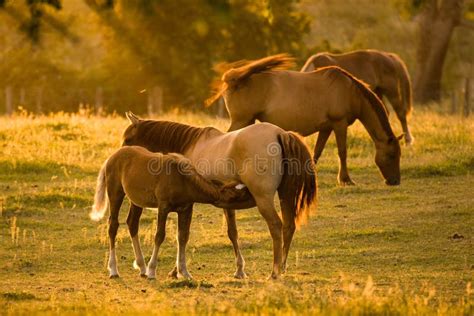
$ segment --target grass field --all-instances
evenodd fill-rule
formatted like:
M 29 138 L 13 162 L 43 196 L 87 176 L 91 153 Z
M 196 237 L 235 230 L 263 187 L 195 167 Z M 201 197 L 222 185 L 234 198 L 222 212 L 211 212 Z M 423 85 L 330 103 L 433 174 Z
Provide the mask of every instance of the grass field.
M 337 154 L 334 139 L 330 139 L 318 166 L 319 196 L 318 210 L 306 225 L 296 232 L 290 255 L 288 273 L 280 281 L 265 281 L 271 269 L 271 239 L 264 221 L 255 209 L 238 211 L 239 231 L 249 279 L 233 280 L 234 258 L 220 209 L 197 204 L 188 249 L 188 266 L 195 279 L 191 282 L 167 279 L 167 273 L 174 265 L 176 216 L 169 218 L 167 239 L 162 247 L 156 281 L 143 280 L 132 267 L 133 253 L 125 223 L 126 205 L 122 208 L 118 247 L 120 279 L 109 279 L 106 267 L 107 245 L 105 220 L 98 224 L 90 221 L 87 215 L 92 201 L 96 175 L 104 159 L 120 145 L 120 136 L 127 123 L 124 118 L 114 116 L 103 118 L 83 114 L 34 117 L 24 114 L 0 118 L 0 315 L 37 312 L 83 314 L 130 312 L 140 313 L 281 314 L 433 314 L 474 315 L 474 120 L 440 114 L 436 111 L 418 110 L 411 119 L 415 145 L 402 149 L 402 185 L 397 187 L 385 186 L 373 162 L 373 146 L 364 129 L 357 123 L 349 131 L 349 168 L 356 187 L 340 187 L 336 186 Z M 212 125 L 225 130 L 229 122 L 202 115 L 174 113 L 163 118 L 198 125 Z M 151 255 L 155 212 L 148 209 L 142 217 L 140 234 L 145 254 Z M 400 131 L 399 122 L 393 121 L 394 130 Z M 307 142 L 313 147 L 315 139 L 310 137 Z

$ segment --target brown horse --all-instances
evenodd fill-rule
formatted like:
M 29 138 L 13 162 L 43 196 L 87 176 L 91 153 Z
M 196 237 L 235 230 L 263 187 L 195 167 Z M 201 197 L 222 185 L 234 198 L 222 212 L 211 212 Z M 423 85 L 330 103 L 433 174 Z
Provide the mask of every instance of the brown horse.
M 326 67 L 310 73 L 304 73 L 293 71 L 277 70 L 291 65 L 293 59 L 284 54 L 264 58 L 227 71 L 223 75 L 219 91 L 209 99 L 208 105 L 223 95 L 231 120 L 230 132 L 252 124 L 257 120 L 272 123 L 286 130 L 295 131 L 305 136 L 319 132 L 313 160 L 318 160 L 331 132 L 335 132 L 340 162 L 338 181 L 342 184 L 354 184 L 347 171 L 346 154 L 346 143 L 347 127 L 359 118 L 374 142 L 376 150 L 375 161 L 388 185 L 398 185 L 400 181 L 400 145 L 397 137 L 393 134 L 384 105 L 376 95 L 362 82 L 339 67 Z
M 410 132 L 407 122 L 407 117 L 410 113 L 412 109 L 412 90 L 410 77 L 406 65 L 397 54 L 375 50 L 360 50 L 341 54 L 333 54 L 325 52 L 314 55 L 309 58 L 301 70 L 303 72 L 309 72 L 321 67 L 332 66 L 338 66 L 346 70 L 354 76 L 368 84 L 372 90 L 377 94 L 380 99 L 384 96 L 388 99 L 401 123 L 405 136 L 405 140 L 407 144 L 411 144 L 414 139 Z
M 165 237 L 165 229 L 167 214 L 172 211 L 180 211 L 178 215 L 178 239 L 180 243 L 178 250 L 177 260 L 178 272 L 186 278 L 191 278 L 186 266 L 186 262 L 182 239 L 188 239 L 190 221 L 191 217 L 186 214 L 192 212 L 185 206 L 195 202 L 213 204 L 221 207 L 231 203 L 235 203 L 253 199 L 247 190 L 238 190 L 234 187 L 237 183 L 225 185 L 218 185 L 206 179 L 198 173 L 189 160 L 178 154 L 166 154 L 152 153 L 142 147 L 132 146 L 119 149 L 106 160 L 99 173 L 93 209 L 89 217 L 94 220 L 100 220 L 110 205 L 109 231 L 110 251 L 108 265 L 111 279 L 119 276 L 116 262 L 115 241 L 119 224 L 118 220 L 119 210 L 126 195 L 130 201 L 130 211 L 127 221 L 135 254 L 135 264 L 140 270 L 141 275 L 151 279 L 155 277 L 155 273 L 159 248 Z M 138 218 L 131 216 L 145 207 L 158 207 L 159 211 L 154 251 L 146 268 L 138 237 Z
M 285 268 L 288 253 L 296 225 L 304 220 L 309 214 L 311 206 L 316 199 L 316 177 L 314 167 L 309 150 L 302 140 L 295 134 L 268 123 L 254 125 L 229 133 L 224 133 L 212 127 L 200 128 L 178 123 L 165 121 L 142 120 L 129 112 L 128 115 L 131 124 L 123 134 L 123 146 L 134 145 L 142 146 L 153 152 L 177 152 L 188 158 L 201 174 L 208 178 L 224 181 L 237 181 L 245 185 L 255 199 L 249 203 L 236 203 L 228 206 L 224 209 L 228 225 L 228 235 L 233 245 L 236 258 L 237 270 L 234 276 L 238 278 L 245 278 L 244 260 L 239 247 L 235 216 L 235 209 L 242 209 L 256 206 L 268 225 L 273 243 L 273 267 L 271 277 L 276 279 Z M 282 212 L 282 218 L 277 214 L 273 198 L 278 190 Z M 137 221 L 141 213 L 141 209 L 132 214 L 133 221 Z M 173 270 L 170 275 L 175 275 L 177 270 Z

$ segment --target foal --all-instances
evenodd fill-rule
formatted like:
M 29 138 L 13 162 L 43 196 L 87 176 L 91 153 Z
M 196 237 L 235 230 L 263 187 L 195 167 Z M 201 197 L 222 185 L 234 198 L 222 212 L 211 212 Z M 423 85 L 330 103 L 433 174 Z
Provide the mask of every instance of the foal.
M 95 202 L 90 217 L 94 220 L 100 220 L 110 205 L 109 229 L 110 247 L 108 266 L 111 278 L 118 277 L 115 248 L 115 240 L 119 224 L 118 219 L 119 211 L 125 196 L 129 198 L 131 206 L 127 221 L 132 239 L 135 256 L 135 265 L 139 267 L 142 277 L 155 278 L 158 250 L 165 237 L 165 229 L 167 216 L 170 211 L 178 211 L 178 238 L 188 239 L 191 215 L 180 216 L 180 212 L 192 212 L 186 206 L 195 202 L 212 204 L 219 206 L 252 198 L 247 189 L 239 190 L 233 187 L 238 183 L 225 185 L 207 180 L 198 173 L 188 159 L 178 154 L 168 154 L 152 153 L 142 147 L 134 146 L 127 146 L 119 149 L 106 160 L 99 173 L 95 195 Z M 133 223 L 132 211 L 145 207 L 159 207 L 158 220 L 153 253 L 146 268 L 138 237 L 138 223 Z M 180 241 L 177 259 L 178 274 L 187 278 L 192 278 L 186 267 L 185 250 Z

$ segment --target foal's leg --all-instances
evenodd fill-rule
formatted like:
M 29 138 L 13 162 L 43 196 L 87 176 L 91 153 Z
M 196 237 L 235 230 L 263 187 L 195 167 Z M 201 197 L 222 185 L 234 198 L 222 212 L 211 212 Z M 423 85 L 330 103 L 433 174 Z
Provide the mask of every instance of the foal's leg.
M 346 144 L 347 140 L 347 123 L 343 122 L 339 122 L 334 126 L 334 130 L 336 138 L 337 145 L 340 162 L 338 178 L 339 185 L 354 185 L 354 183 L 349 176 L 347 166 L 347 148 Z
M 226 218 L 227 226 L 227 230 L 228 236 L 232 243 L 234 251 L 237 269 L 234 275 L 235 278 L 242 279 L 246 278 L 247 276 L 244 270 L 245 266 L 245 261 L 242 255 L 238 239 L 238 234 L 236 221 L 235 214 L 235 210 L 231 209 L 224 209 L 224 213 Z
M 281 205 L 283 228 L 282 227 L 283 233 L 283 245 L 282 266 L 281 264 L 282 273 L 285 273 L 287 268 L 287 260 L 290 247 L 294 233 L 296 228 L 295 221 L 295 207 L 293 201 L 288 200 L 283 198 L 285 196 L 285 192 L 281 192 L 279 189 L 280 205 Z
M 123 191 L 120 189 L 115 189 L 109 190 L 108 188 L 108 195 L 110 206 L 109 226 L 108 230 L 110 246 L 110 249 L 108 265 L 109 274 L 110 278 L 115 278 L 119 277 L 117 266 L 117 261 L 115 249 L 115 241 L 119 225 L 118 217 L 120 208 L 123 201 L 124 195 Z
M 332 131 L 333 130 L 321 130 L 320 132 L 319 130 L 317 141 L 314 152 L 314 156 L 313 159 L 316 164 L 321 155 L 328 139 Z
M 127 223 L 129 230 L 130 234 L 135 255 L 134 267 L 140 270 L 140 274 L 142 277 L 146 277 L 146 266 L 144 258 L 142 252 L 140 244 L 139 235 L 138 237 L 139 222 L 143 209 L 140 207 L 131 203 L 130 206 L 129 213 L 127 219 Z
M 166 230 L 166 223 L 167 217 L 169 213 L 169 209 L 160 207 L 158 213 L 157 229 L 155 237 L 155 243 L 152 255 L 148 263 L 146 275 L 148 279 L 156 279 L 156 274 L 157 258 L 160 247 L 165 238 Z
M 191 274 L 187 271 L 185 251 L 188 240 L 189 240 L 190 226 L 192 218 L 193 206 L 191 205 L 178 211 L 178 230 L 177 235 L 178 247 L 178 251 L 176 264 L 177 270 L 177 277 L 183 277 L 187 279 L 192 279 Z

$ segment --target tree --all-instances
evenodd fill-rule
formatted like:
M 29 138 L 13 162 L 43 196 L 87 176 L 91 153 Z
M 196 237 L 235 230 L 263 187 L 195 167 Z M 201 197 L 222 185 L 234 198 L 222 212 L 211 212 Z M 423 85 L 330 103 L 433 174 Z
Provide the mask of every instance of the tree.
M 419 37 L 417 47 L 417 68 L 414 80 L 414 97 L 416 102 L 425 103 L 431 101 L 440 101 L 441 92 L 441 81 L 443 72 L 443 68 L 451 37 L 455 28 L 462 24 L 462 16 L 465 0 L 414 0 L 413 5 L 419 8 L 419 13 L 417 17 Z
M 115 41 L 134 56 L 142 65 L 138 76 L 145 78 L 147 87 L 157 84 L 163 87 L 165 100 L 167 104 L 182 104 L 188 107 L 201 104 L 209 93 L 209 85 L 214 76 L 212 69 L 214 64 L 223 61 L 233 61 L 239 59 L 253 59 L 280 52 L 287 52 L 300 57 L 304 49 L 303 36 L 309 32 L 309 19 L 304 13 L 298 12 L 296 6 L 297 0 L 212 0 L 178 1 L 173 0 L 153 1 L 141 0 L 131 1 L 119 0 L 113 1 L 85 0 L 87 4 L 101 19 L 104 25 L 112 30 Z

